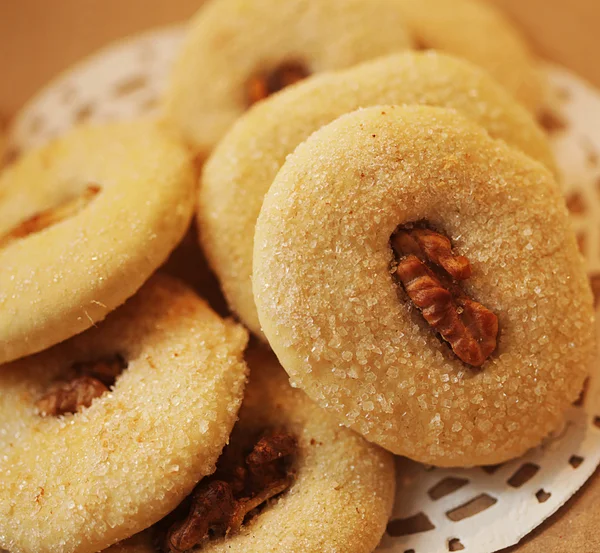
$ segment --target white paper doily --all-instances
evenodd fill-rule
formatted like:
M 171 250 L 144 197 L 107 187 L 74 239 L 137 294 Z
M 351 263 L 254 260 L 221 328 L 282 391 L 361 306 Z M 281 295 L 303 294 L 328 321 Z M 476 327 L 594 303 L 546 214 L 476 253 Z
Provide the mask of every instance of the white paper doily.
M 58 76 L 32 98 L 16 116 L 10 128 L 8 142 L 8 150 L 19 152 L 41 145 L 62 134 L 77 123 L 90 122 L 99 123 L 131 119 L 143 115 L 152 115 L 156 113 L 159 99 L 164 90 L 173 61 L 184 35 L 184 26 L 176 26 L 149 32 L 118 42 L 99 51 Z
M 598 378 L 591 383 L 586 402 L 590 415 L 581 406 L 572 408 L 562 433 L 522 458 L 496 467 L 468 469 L 443 469 L 427 467 L 401 458 L 397 459 L 398 491 L 395 509 L 377 553 L 445 553 L 451 551 L 464 551 L 468 553 L 490 553 L 515 544 L 563 505 L 587 480 L 600 462 L 600 413 L 600 402 L 595 391 L 600 385 Z M 9 138 L 11 147 L 23 151 L 42 144 L 66 131 L 76 122 L 120 120 L 153 113 L 183 34 L 181 27 L 150 32 L 106 48 L 57 78 L 28 103 L 14 121 Z M 597 283 L 600 291 L 600 94 L 573 75 L 559 67 L 547 66 L 547 72 L 562 101 L 561 112 L 566 128 L 551 135 L 563 177 L 565 189 L 591 273 L 598 273 Z

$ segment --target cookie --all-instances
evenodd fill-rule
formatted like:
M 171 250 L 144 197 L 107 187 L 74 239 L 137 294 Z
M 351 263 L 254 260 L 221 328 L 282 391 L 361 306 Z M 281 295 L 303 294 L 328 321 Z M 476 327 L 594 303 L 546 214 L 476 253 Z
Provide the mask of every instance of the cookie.
M 217 464 L 217 473 L 200 482 L 191 497 L 172 514 L 145 534 L 152 536 L 156 551 L 180 551 L 264 553 L 320 552 L 371 553 L 381 539 L 391 512 L 395 487 L 394 463 L 391 455 L 366 441 L 354 432 L 339 426 L 332 417 L 309 400 L 303 392 L 290 388 L 286 375 L 271 352 L 254 346 L 247 356 L 251 374 L 243 405 L 229 444 Z
M 470 60 L 487 71 L 528 107 L 535 110 L 540 106 L 544 92 L 540 75 L 525 41 L 498 10 L 476 0 L 429 0 L 422 2 L 411 0 L 330 0 L 326 2 L 315 0 L 293 0 L 274 4 L 268 0 L 214 0 L 197 13 L 174 69 L 165 104 L 166 115 L 189 143 L 202 155 L 208 154 L 227 130 L 248 107 L 271 94 L 312 74 L 334 69 L 341 69 L 409 48 L 435 48 Z
M 265 194 L 287 155 L 316 130 L 343 114 L 359 108 L 379 104 L 424 104 L 452 107 L 481 124 L 495 138 L 500 138 L 554 169 L 554 161 L 547 139 L 530 114 L 515 103 L 509 95 L 480 70 L 466 62 L 445 55 L 430 53 L 406 53 L 392 56 L 335 74 L 317 76 L 258 105 L 244 116 L 230 131 L 206 163 L 200 184 L 198 215 L 201 243 L 211 266 L 217 275 L 230 306 L 254 333 L 261 335 L 251 287 L 252 253 L 255 223 Z
M 14 552 L 97 552 L 148 527 L 176 507 L 202 477 L 211 473 L 234 424 L 243 393 L 246 371 L 243 355 L 248 333 L 240 326 L 221 319 L 191 290 L 167 276 L 154 277 L 130 300 L 98 326 L 45 352 L 5 365 L 0 372 L 0 443 L 3 454 L 0 463 L 0 547 Z
M 9 148 L 16 153 L 28 151 L 70 131 L 73 127 L 85 123 L 103 124 L 128 121 L 143 118 L 157 118 L 159 101 L 167 82 L 167 76 L 184 35 L 183 26 L 158 29 L 116 41 L 91 55 L 57 76 L 23 106 L 15 116 L 9 130 Z M 191 225 L 186 235 L 173 252 L 163 267 L 165 272 L 188 283 L 222 315 L 225 311 L 225 303 L 215 277 L 211 273 L 199 247 L 196 235 L 195 225 Z
M 348 114 L 316 132 L 287 159 L 266 196 L 256 227 L 253 284 L 259 317 L 266 336 L 292 381 L 342 422 L 388 450 L 422 462 L 442 466 L 494 465 L 521 455 L 562 424 L 565 411 L 578 396 L 596 349 L 592 297 L 564 202 L 549 170 L 452 110 L 418 106 L 404 107 L 378 106 Z
M 467 60 L 483 68 L 531 111 L 536 112 L 541 109 L 545 94 L 545 88 L 540 69 L 524 38 L 497 6 L 478 0 L 393 0 L 406 19 L 413 38 L 421 48 L 429 48 L 446 52 Z
M 221 291 L 218 280 L 211 270 L 198 242 L 196 226 L 193 222 L 182 240 L 171 254 L 167 261 L 161 267 L 159 271 L 181 280 L 193 288 L 202 297 L 208 302 L 212 309 L 222 316 L 230 315 L 227 303 Z
M 167 257 L 183 236 L 190 222 L 194 201 L 194 169 L 186 150 L 157 125 L 147 122 L 76 128 L 63 138 L 24 156 L 0 175 L 0 302 L 2 309 L 0 316 L 0 363 L 40 351 L 89 328 L 132 295 Z
M 311 74 L 327 70 L 344 68 L 392 52 L 409 48 L 412 44 L 401 12 L 396 5 L 388 0 L 327 0 L 289 0 L 275 3 L 269 0 L 214 0 L 202 7 L 192 22 L 180 55 L 175 64 L 165 102 L 165 115 L 201 155 L 206 155 L 234 122 L 250 105 L 276 91 Z

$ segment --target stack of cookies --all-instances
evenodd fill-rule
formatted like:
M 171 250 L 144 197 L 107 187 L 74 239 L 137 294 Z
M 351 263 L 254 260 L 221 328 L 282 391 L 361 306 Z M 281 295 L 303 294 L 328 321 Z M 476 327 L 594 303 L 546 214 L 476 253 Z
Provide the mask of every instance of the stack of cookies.
M 14 553 L 172 552 L 318 552 L 371 553 L 385 531 L 395 495 L 394 454 L 436 466 L 459 467 L 496 464 L 520 456 L 562 425 L 566 410 L 579 396 L 595 353 L 593 300 L 547 138 L 537 121 L 545 105 L 545 84 L 523 39 L 501 14 L 479 0 L 210 0 L 193 19 L 157 118 L 103 125 L 80 125 L 47 145 L 23 154 L 0 175 L 0 547 Z M 218 298 L 202 271 L 205 256 L 227 301 Z

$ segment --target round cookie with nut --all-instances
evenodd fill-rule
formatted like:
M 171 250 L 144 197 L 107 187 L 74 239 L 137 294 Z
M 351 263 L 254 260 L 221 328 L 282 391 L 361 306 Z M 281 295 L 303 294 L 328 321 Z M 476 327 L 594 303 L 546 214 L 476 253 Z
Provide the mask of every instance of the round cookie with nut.
M 537 62 L 524 38 L 499 8 L 488 2 L 477 0 L 392 0 L 404 16 L 409 27 L 412 37 L 420 48 L 430 48 L 450 53 L 467 60 L 483 68 L 512 94 L 518 100 L 533 112 L 539 112 L 542 106 L 545 94 L 545 87 Z
M 411 47 L 412 43 L 401 12 L 396 5 L 388 0 L 287 0 L 283 2 L 268 0 L 213 0 L 202 7 L 193 21 L 179 58 L 176 62 L 165 104 L 166 115 L 181 132 L 185 139 L 202 155 L 207 155 L 228 129 L 247 108 L 275 92 L 312 74 L 328 70 L 345 68 L 367 60 Z
M 248 335 L 241 326 L 221 319 L 195 293 L 174 279 L 156 275 L 135 296 L 95 328 L 39 354 L 5 365 L 0 373 L 0 444 L 3 454 L 0 463 L 0 547 L 15 553 L 93 553 L 145 529 L 169 513 L 187 496 L 202 477 L 211 474 L 233 427 L 242 399 L 246 376 L 243 354 Z
M 205 165 L 199 190 L 198 219 L 201 243 L 211 266 L 217 275 L 230 306 L 256 335 L 262 334 L 256 312 L 251 282 L 254 228 L 264 197 L 277 173 L 288 155 L 317 129 L 346 113 L 362 107 L 384 104 L 424 104 L 453 108 L 480 124 L 495 138 L 500 138 L 555 170 L 554 160 L 547 138 L 530 113 L 519 105 L 483 71 L 467 62 L 443 54 L 410 52 L 391 56 L 338 73 L 316 76 L 259 104 L 240 119 L 215 150 Z
M 181 506 L 145 534 L 144 540 L 151 536 L 155 546 L 144 551 L 163 551 L 177 553 L 190 550 L 205 553 L 317 553 L 339 551 L 346 553 L 371 553 L 381 539 L 391 512 L 395 487 L 394 463 L 391 455 L 366 441 L 357 434 L 338 425 L 336 420 L 309 400 L 301 391 L 291 388 L 286 375 L 271 352 L 253 347 L 246 356 L 251 373 L 239 420 L 234 428 L 230 442 L 217 464 L 217 471 L 211 476 L 200 481 L 193 493 Z
M 540 75 L 525 41 L 498 10 L 474 0 L 327 0 L 288 0 L 274 3 L 270 0 L 213 0 L 198 12 L 175 67 L 166 101 L 166 115 L 201 156 L 207 155 L 229 128 L 248 107 L 287 86 L 315 73 L 346 68 L 362 62 L 410 48 L 434 48 L 470 60 L 490 73 L 512 94 L 534 111 L 539 108 L 544 93 Z
M 347 114 L 314 134 L 289 157 L 267 194 L 256 227 L 254 258 L 254 292 L 260 321 L 271 346 L 296 385 L 345 424 L 394 453 L 439 466 L 465 466 L 495 464 L 519 456 L 561 425 L 566 408 L 577 398 L 595 353 L 594 319 L 591 292 L 563 200 L 549 170 L 502 141 L 492 139 L 484 129 L 452 110 L 419 106 L 403 107 L 379 106 Z
M 154 123 L 138 122 L 76 128 L 61 139 L 23 156 L 0 175 L 0 343 L 0 364 L 42 350 L 89 328 L 135 293 L 155 270 L 162 264 L 183 236 L 190 222 L 194 204 L 195 172 L 186 149 L 166 131 Z

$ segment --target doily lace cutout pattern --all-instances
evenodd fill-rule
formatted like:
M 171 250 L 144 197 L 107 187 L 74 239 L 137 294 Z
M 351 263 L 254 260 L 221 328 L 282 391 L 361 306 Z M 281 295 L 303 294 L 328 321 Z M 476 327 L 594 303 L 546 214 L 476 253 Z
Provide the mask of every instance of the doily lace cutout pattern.
M 32 98 L 17 115 L 10 128 L 9 149 L 13 154 L 43 145 L 53 138 L 61 135 L 77 123 L 92 122 L 100 123 L 132 119 L 141 116 L 152 116 L 157 113 L 160 98 L 164 90 L 173 61 L 184 35 L 184 27 L 177 26 L 146 33 L 109 45 L 58 76 Z

